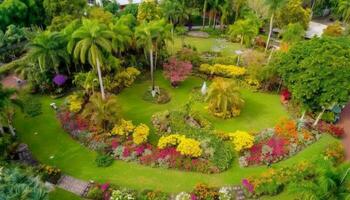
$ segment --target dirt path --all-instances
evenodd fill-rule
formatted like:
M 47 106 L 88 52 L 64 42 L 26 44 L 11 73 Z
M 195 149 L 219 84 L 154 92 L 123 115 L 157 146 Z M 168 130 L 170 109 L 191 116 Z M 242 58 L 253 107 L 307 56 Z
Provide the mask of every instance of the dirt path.
M 345 136 L 343 140 L 343 144 L 345 148 L 346 152 L 346 156 L 349 161 L 350 159 L 350 102 L 343 110 L 341 114 L 340 120 L 337 125 L 343 128 L 344 128 L 345 132 Z

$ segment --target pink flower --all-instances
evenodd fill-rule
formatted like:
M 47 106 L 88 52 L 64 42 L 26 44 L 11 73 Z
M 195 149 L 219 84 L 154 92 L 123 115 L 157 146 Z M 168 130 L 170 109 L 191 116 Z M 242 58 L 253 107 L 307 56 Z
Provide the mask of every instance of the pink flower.
M 254 186 L 248 181 L 250 180 L 244 179 L 242 181 L 242 185 L 251 193 L 255 192 L 254 191 Z
M 100 186 L 100 187 L 103 192 L 107 191 L 108 190 L 110 185 L 108 184 L 110 183 L 105 183 Z

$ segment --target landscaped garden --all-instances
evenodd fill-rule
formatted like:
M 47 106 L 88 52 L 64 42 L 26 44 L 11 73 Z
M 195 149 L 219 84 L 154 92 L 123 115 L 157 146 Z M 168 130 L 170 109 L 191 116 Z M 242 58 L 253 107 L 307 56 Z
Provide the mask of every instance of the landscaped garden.
M 347 160 L 348 123 L 347 106 L 350 101 L 350 42 L 348 28 L 350 5 L 347 0 L 322 2 L 295 0 L 194 1 L 169 0 L 122 4 L 118 1 L 97 1 L 90 5 L 84 0 L 61 1 L 45 0 L 0 0 L 0 200 L 24 199 L 43 200 L 49 199 L 136 200 L 222 200 L 245 199 L 318 199 L 322 200 L 349 199 L 350 166 Z M 307 41 L 310 20 L 320 20 L 320 16 L 324 21 L 338 19 Z

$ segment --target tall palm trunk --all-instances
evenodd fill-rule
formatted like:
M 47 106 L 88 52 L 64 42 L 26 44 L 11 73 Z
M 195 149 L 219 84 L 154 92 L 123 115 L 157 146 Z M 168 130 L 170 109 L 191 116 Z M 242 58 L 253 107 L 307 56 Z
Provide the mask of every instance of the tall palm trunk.
M 153 58 L 153 48 L 150 48 L 149 52 L 150 60 L 150 67 L 151 77 L 152 87 L 152 91 L 156 90 L 155 89 L 154 74 Z
M 204 3 L 203 9 L 202 20 L 202 30 L 203 30 L 205 26 L 206 16 L 207 4 L 207 0 L 205 0 Z
M 210 28 L 211 27 L 212 15 L 212 11 L 210 9 L 209 14 L 209 20 L 208 27 Z
M 217 28 L 216 27 L 217 11 L 214 11 L 214 17 L 213 21 L 214 19 L 214 24 L 212 25 L 214 25 L 213 29 Z
M 105 92 L 103 84 L 102 74 L 99 60 L 97 58 L 97 68 L 99 81 L 101 93 L 102 99 L 104 100 L 106 99 L 105 94 Z
M 5 132 L 4 132 L 3 124 L 1 123 L 1 121 L 0 121 L 0 133 L 1 135 L 4 135 Z M 1 120 L 1 119 L 0 119 Z
M 318 124 L 321 119 L 321 118 L 323 115 L 326 109 L 327 108 L 323 108 L 323 109 L 316 119 L 314 123 L 313 124 L 314 127 Z
M 272 31 L 273 27 L 274 13 L 272 13 L 270 20 L 269 32 L 268 37 L 266 44 L 265 52 L 266 52 L 269 46 L 270 41 L 272 33 L 273 29 Z
M 154 68 L 156 71 L 157 67 L 158 53 L 158 45 L 156 42 L 155 49 L 155 53 L 154 51 L 155 55 L 154 58 L 155 56 L 154 61 Z
M 240 42 L 241 48 L 243 47 L 244 39 L 244 35 L 242 35 L 241 38 L 241 44 Z

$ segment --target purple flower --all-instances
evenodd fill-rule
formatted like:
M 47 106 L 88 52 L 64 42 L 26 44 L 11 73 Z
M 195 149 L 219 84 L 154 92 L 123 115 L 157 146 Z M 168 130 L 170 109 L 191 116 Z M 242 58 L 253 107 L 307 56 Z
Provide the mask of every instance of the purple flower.
M 242 184 L 251 194 L 254 190 L 254 186 L 248 181 L 250 180 L 244 179 L 242 180 Z
M 58 86 L 62 86 L 67 80 L 68 79 L 67 76 L 59 74 L 58 74 L 54 77 L 53 82 Z

